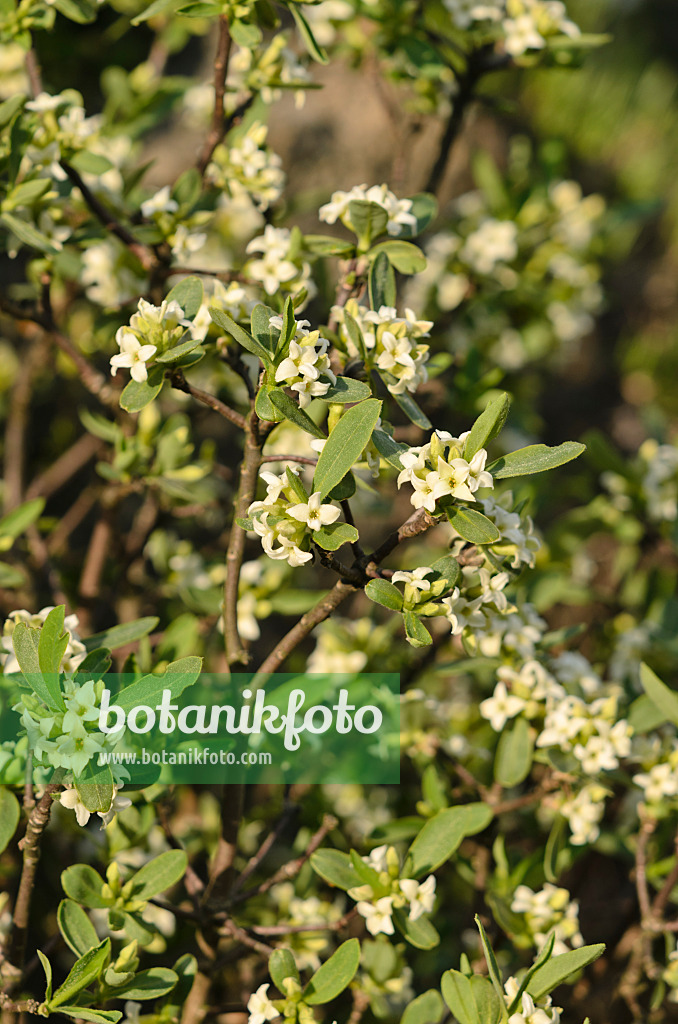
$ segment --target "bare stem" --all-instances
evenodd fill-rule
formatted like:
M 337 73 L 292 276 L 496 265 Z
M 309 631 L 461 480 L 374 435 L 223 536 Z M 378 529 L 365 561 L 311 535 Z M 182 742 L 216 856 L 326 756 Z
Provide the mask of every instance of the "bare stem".
M 214 396 L 198 388 L 186 381 L 182 369 L 176 369 L 171 372 L 169 377 L 172 387 L 192 396 L 198 401 L 215 411 L 235 425 L 240 429 L 246 430 L 246 418 L 241 414 L 231 408 Z
M 204 175 L 216 146 L 222 141 L 225 132 L 224 101 L 226 82 L 232 42 L 228 21 L 226 15 L 221 15 L 219 19 L 219 34 L 214 65 L 214 85 L 215 99 L 211 126 L 197 165 L 200 173 Z

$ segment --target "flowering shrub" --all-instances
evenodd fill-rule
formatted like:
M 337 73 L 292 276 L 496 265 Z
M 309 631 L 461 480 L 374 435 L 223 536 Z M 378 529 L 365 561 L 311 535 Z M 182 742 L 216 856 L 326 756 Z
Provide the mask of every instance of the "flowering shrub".
M 623 191 L 527 136 L 530 82 L 581 75 L 607 37 L 580 29 L 575 5 L 554 0 L 320 0 L 224 0 L 25 0 L 0 12 L 1 241 L 6 275 L 1 294 L 0 411 L 5 423 L 0 551 L 0 854 L 0 1008 L 5 1016 L 59 1014 L 97 1024 L 196 1024 L 214 1017 L 240 1024 L 384 1021 L 476 1024 L 667 1020 L 678 995 L 678 697 L 675 691 L 678 458 L 671 404 L 651 406 L 663 373 L 623 375 L 620 391 L 643 415 L 604 418 L 576 383 L 613 356 L 595 340 L 644 212 L 621 201 Z M 401 677 L 401 784 L 177 785 L 103 761 L 122 736 L 101 727 L 106 675 L 112 666 L 129 678 L 119 697 L 178 692 L 206 671 L 247 676 L 253 692 L 272 673 L 395 673 Z M 383 105 L 393 140 L 393 166 L 352 122 L 365 170 L 352 177 L 343 158 L 323 170 L 307 112 L 319 87 L 341 104 L 351 74 Z M 491 106 L 479 130 L 469 125 L 471 157 L 455 181 L 450 154 L 478 102 Z M 96 75 L 69 58 L 73 41 L 96 52 Z M 211 82 L 189 73 L 214 45 Z M 413 149 L 426 165 L 422 175 L 406 166 Z

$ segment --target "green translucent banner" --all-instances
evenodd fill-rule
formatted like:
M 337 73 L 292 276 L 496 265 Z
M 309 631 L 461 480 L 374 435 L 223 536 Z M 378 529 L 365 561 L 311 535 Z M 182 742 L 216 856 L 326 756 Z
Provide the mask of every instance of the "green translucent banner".
M 230 676 L 168 670 L 164 675 L 131 676 L 81 673 L 70 679 L 47 673 L 6 676 L 0 681 L 0 784 L 20 784 L 30 770 L 36 783 L 61 782 L 86 790 L 87 804 L 96 804 L 99 790 L 104 804 L 111 787 L 122 784 L 128 790 L 157 782 L 203 784 L 228 783 L 399 783 L 400 731 L 399 676 L 392 674 L 274 674 L 263 679 L 244 674 Z

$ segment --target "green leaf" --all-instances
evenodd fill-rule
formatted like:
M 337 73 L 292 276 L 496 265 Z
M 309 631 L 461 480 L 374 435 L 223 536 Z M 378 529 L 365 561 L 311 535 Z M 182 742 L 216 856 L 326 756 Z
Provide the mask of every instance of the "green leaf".
M 426 415 L 414 399 L 407 391 L 401 394 L 395 394 L 391 393 L 394 400 L 410 420 L 412 422 L 424 430 L 428 430 L 432 428 L 432 424 Z M 383 372 L 379 375 L 389 384 L 388 377 L 392 384 L 395 379 L 389 374 Z
M 119 400 L 121 408 L 130 413 L 136 413 L 140 411 L 153 401 L 162 389 L 164 382 L 164 367 L 160 365 L 155 365 L 149 368 L 147 380 L 142 382 L 130 380 L 122 392 Z
M 0 588 L 4 588 L 9 589 L 18 587 L 22 585 L 26 582 L 26 576 L 24 572 L 4 562 L 0 562 Z
M 110 765 L 94 765 L 90 762 L 82 775 L 75 779 L 75 785 L 80 799 L 90 813 L 103 812 L 109 812 L 114 794 L 114 783 Z
M 309 496 L 299 476 L 288 466 L 287 466 L 285 470 L 287 481 L 297 499 L 301 503 L 308 503 Z
M 115 650 L 138 640 L 146 636 L 156 628 L 159 622 L 158 618 L 154 616 L 148 616 L 126 623 L 120 624 L 86 638 L 83 642 L 88 651 L 94 650 L 98 648 L 105 648 L 109 650 Z
M 336 384 L 330 386 L 329 390 L 321 397 L 325 401 L 340 404 L 357 403 L 371 397 L 371 391 L 369 385 L 364 383 L 347 377 L 340 376 L 336 378 Z
M 480 975 L 474 975 L 469 979 L 474 1002 L 476 1006 L 478 1024 L 498 1024 L 502 1017 L 506 1018 L 506 1009 L 504 1001 L 497 993 L 494 987 L 488 979 Z
M 505 423 L 510 406 L 510 396 L 506 393 L 502 393 L 488 403 L 487 407 L 474 423 L 466 440 L 463 457 L 470 462 L 473 457 L 480 449 L 484 448 L 489 441 L 498 435 Z
M 442 1016 L 444 1008 L 441 997 L 437 990 L 430 989 L 417 997 L 407 1006 L 401 1018 L 400 1024 L 438 1024 Z
M 102 1010 L 96 1010 L 79 1006 L 74 1006 L 60 1005 L 58 1009 L 58 1014 L 64 1014 L 77 1020 L 81 1019 L 96 1024 L 116 1024 L 123 1016 L 121 1011 L 115 1010 L 106 1011 Z
M 262 38 L 262 34 L 258 25 L 237 19 L 233 19 L 230 24 L 230 31 L 233 39 L 239 47 L 246 49 L 252 49 L 258 45 Z M 218 6 L 216 10 L 221 10 Z
M 276 341 L 273 336 L 274 329 L 270 324 L 270 318 L 274 315 L 274 311 L 262 303 L 258 303 L 252 310 L 251 319 L 251 332 L 253 337 L 258 344 L 272 356 L 276 350 Z
M 20 535 L 39 518 L 44 508 L 45 499 L 38 498 L 24 503 L 0 519 L 0 537 L 14 539 Z
M 461 568 L 456 559 L 451 556 L 444 556 L 432 563 L 431 567 L 439 578 L 445 579 L 450 590 L 456 586 L 461 576 Z
M 483 831 L 489 825 L 494 813 L 485 803 L 471 803 L 441 810 L 426 822 L 409 849 L 404 870 L 406 876 L 416 878 L 434 871 L 454 854 L 465 838 Z
M 421 272 L 426 268 L 427 262 L 426 258 L 420 248 L 407 241 L 394 239 L 377 244 L 367 254 L 368 260 L 376 259 L 382 251 L 387 257 L 390 263 L 397 271 L 408 275 L 412 275 Z
M 109 998 L 124 998 L 130 1000 L 147 1000 L 159 998 L 172 990 L 179 980 L 177 974 L 169 968 L 157 967 L 152 968 L 139 972 L 127 982 L 109 989 Z
M 157 675 L 153 674 L 145 676 L 126 687 L 114 698 L 116 704 L 126 712 L 141 704 L 153 707 L 159 703 L 162 697 L 163 690 L 169 689 L 173 698 L 179 696 L 182 692 L 196 681 L 200 674 L 202 665 L 202 659 L 198 657 L 187 657 L 170 664 L 164 673 Z
M 58 674 L 62 659 L 69 642 L 70 634 L 64 631 L 65 607 L 61 605 L 51 610 L 41 627 L 38 648 L 38 655 L 40 671 L 46 674 Z M 53 683 L 51 690 L 54 696 L 59 692 L 58 677 Z
M 502 731 L 497 747 L 494 768 L 495 780 L 505 788 L 511 788 L 520 784 L 528 775 L 532 766 L 532 760 L 534 752 L 534 745 L 529 724 L 525 718 L 517 718 L 513 724 Z
M 99 978 L 110 957 L 110 938 L 106 938 L 97 946 L 89 951 L 76 962 L 62 985 L 55 992 L 48 1004 L 48 1008 L 52 1010 L 64 1004 L 68 1004 L 70 1000 Z
M 372 436 L 372 442 L 379 453 L 390 465 L 399 470 L 403 469 L 402 463 L 399 456 L 404 452 L 409 450 L 408 445 L 400 443 L 394 440 L 392 436 L 382 429 L 378 427 L 374 429 Z
M 382 248 L 370 267 L 368 278 L 368 289 L 370 305 L 373 310 L 377 311 L 383 306 L 394 307 L 396 302 L 396 290 L 395 275 L 387 254 Z
M 99 945 L 99 939 L 93 925 L 85 912 L 78 903 L 71 899 L 64 899 L 59 904 L 57 914 L 57 923 L 60 931 L 67 945 L 78 957 L 82 957 L 91 949 Z
M 536 1000 L 543 998 L 559 985 L 565 982 L 574 974 L 600 957 L 606 948 L 604 942 L 593 945 L 585 946 L 559 955 L 551 959 L 533 975 L 527 987 L 528 993 Z
M 404 611 L 404 623 L 407 641 L 412 647 L 419 648 L 432 645 L 432 637 L 419 616 L 412 611 Z
M 642 663 L 640 667 L 640 680 L 646 694 L 652 702 L 666 717 L 672 723 L 678 725 L 678 694 L 663 683 L 647 664 Z
M 317 545 L 325 550 L 334 551 L 338 549 L 346 543 L 354 543 L 358 540 L 359 536 L 358 530 L 353 526 L 342 522 L 337 522 L 313 531 L 313 540 Z
M 215 307 L 209 307 L 209 313 L 214 323 L 228 334 L 247 351 L 261 359 L 265 365 L 270 365 L 270 353 L 246 331 L 241 327 L 225 312 Z
M 22 242 L 29 247 L 48 254 L 53 254 L 57 252 L 56 248 L 49 239 L 30 224 L 7 212 L 0 214 L 0 222 Z
M 296 333 L 297 328 L 293 298 L 289 295 L 285 301 L 283 310 L 282 325 L 277 350 L 287 352 L 288 348 Z
M 360 961 L 360 944 L 358 938 L 351 938 L 342 944 L 332 955 L 311 977 L 303 992 L 303 999 L 306 1004 L 315 1005 L 327 1003 L 334 999 L 347 988 L 355 975 Z
M 309 54 L 315 61 L 321 64 L 328 64 L 328 57 L 325 51 L 318 43 L 313 34 L 312 30 L 301 9 L 301 6 L 294 2 L 287 5 L 292 15 Z
M 84 24 L 92 22 L 96 20 L 97 12 L 97 6 L 87 0 L 54 0 L 54 6 L 59 12 L 70 20 L 80 24 Z
M 259 389 L 256 395 L 255 404 L 255 411 L 258 417 L 262 420 L 272 422 L 278 422 L 284 418 L 278 409 L 271 403 L 270 394 L 274 387 L 264 384 Z
M 104 155 L 93 153 L 87 150 L 81 150 L 72 157 L 70 161 L 71 166 L 75 168 L 80 174 L 92 174 L 101 175 L 112 169 L 114 165 Z
M 478 1024 L 477 1011 L 469 978 L 457 970 L 448 970 L 443 975 L 441 985 L 442 994 L 445 1001 L 452 1014 L 460 1024 Z
M 494 523 L 481 513 L 471 508 L 447 504 L 444 510 L 449 521 L 461 537 L 468 542 L 479 545 L 494 543 L 500 539 L 501 535 Z
M 349 257 L 353 255 L 355 251 L 355 246 L 352 242 L 329 236 L 309 234 L 311 235 L 304 235 L 303 242 L 303 248 L 310 256 L 323 257 L 337 256 L 338 257 Z
M 643 693 L 631 703 L 626 718 L 634 733 L 643 735 L 653 731 L 666 723 L 667 717 L 657 704 L 651 700 L 647 694 Z
M 403 604 L 403 598 L 401 593 L 395 585 L 384 579 L 374 579 L 369 581 L 365 588 L 365 594 L 370 600 L 391 610 L 401 612 Z
M 566 846 L 566 828 L 565 819 L 561 816 L 557 816 L 554 821 L 545 847 L 543 864 L 545 879 L 551 883 L 556 883 L 560 873 L 558 869 L 559 858 L 561 853 Z
M 350 857 L 345 852 L 329 849 L 322 849 L 314 852 L 310 858 L 311 866 L 315 872 L 329 884 L 338 888 L 345 890 L 358 886 L 361 881 L 351 863 Z
M 313 479 L 313 492 L 320 492 L 321 500 L 340 482 L 358 460 L 369 440 L 381 410 L 381 401 L 369 399 L 348 409 L 332 430 L 318 460 Z
M 345 309 L 343 315 L 345 329 L 363 362 L 367 362 L 367 352 L 361 328 L 355 319 Z
M 285 418 L 316 438 L 325 439 L 326 435 L 324 431 L 316 425 L 309 415 L 291 398 L 281 389 L 273 388 L 269 394 L 270 402 L 282 413 Z
M 420 917 L 414 921 L 410 920 L 408 914 L 401 908 L 395 908 L 393 915 L 393 919 L 396 926 L 409 943 L 417 948 L 426 950 L 434 948 L 440 943 L 440 937 L 436 929 L 427 917 Z
M 76 864 L 68 867 L 61 875 L 62 886 L 67 896 L 91 909 L 100 909 L 110 907 L 111 899 L 105 899 L 102 895 L 104 881 L 95 869 L 86 864 Z
M 57 711 L 63 711 L 65 707 L 59 684 L 58 674 L 54 673 L 43 674 L 40 667 L 39 655 L 40 645 L 40 629 L 19 621 L 12 634 L 12 644 L 21 670 L 30 686 L 42 701 L 50 708 Z
M 13 837 L 19 822 L 20 816 L 20 805 L 15 795 L 8 789 L 4 787 L 0 787 L 0 854 L 4 851 Z
M 494 952 L 488 938 L 483 925 L 478 915 L 475 915 L 475 922 L 478 928 L 490 978 L 503 1008 L 504 1004 L 504 992 L 503 983 Z
M 534 474 L 556 468 L 567 463 L 580 456 L 585 450 L 585 445 L 578 442 L 568 441 L 556 447 L 551 447 L 541 444 L 532 445 L 503 456 L 488 467 L 495 479 L 502 479 L 526 475 Z
M 268 965 L 270 975 L 273 982 L 280 992 L 284 995 L 285 991 L 284 983 L 286 979 L 291 978 L 300 984 L 300 975 L 293 954 L 289 949 L 283 948 L 276 948 L 269 958 Z
M 356 480 L 353 473 L 349 471 L 339 484 L 330 491 L 328 497 L 333 500 L 338 501 L 342 501 L 351 497 L 355 494 L 356 488 Z
M 188 862 L 186 851 L 173 849 L 161 854 L 146 864 L 132 876 L 128 883 L 132 889 L 135 900 L 147 900 L 163 892 L 177 883 L 184 875 Z
M 387 211 L 379 204 L 363 200 L 355 200 L 349 203 L 348 214 L 348 219 L 352 228 L 358 237 L 362 248 L 368 248 L 374 239 L 385 233 L 388 220 Z
M 46 980 L 45 1002 L 50 1001 L 52 994 L 53 974 L 51 964 L 49 960 L 41 950 L 37 950 L 37 954 L 45 974 Z
M 28 98 L 25 94 L 18 93 L 0 104 L 0 129 L 4 129 L 12 121 L 16 114 L 24 105 Z
M 155 0 L 142 12 L 131 20 L 131 24 L 135 26 L 157 15 L 175 11 L 181 4 L 182 0 Z
M 161 354 L 155 356 L 156 362 L 165 365 L 177 362 L 189 353 L 194 351 L 202 342 L 198 339 L 189 338 L 189 339 L 175 346 Z
M 410 211 L 417 219 L 416 229 L 412 232 L 409 228 L 405 229 L 401 228 L 401 235 L 415 236 L 421 234 L 435 217 L 438 211 L 438 203 L 434 195 L 427 193 L 419 193 L 411 197 L 412 205 Z

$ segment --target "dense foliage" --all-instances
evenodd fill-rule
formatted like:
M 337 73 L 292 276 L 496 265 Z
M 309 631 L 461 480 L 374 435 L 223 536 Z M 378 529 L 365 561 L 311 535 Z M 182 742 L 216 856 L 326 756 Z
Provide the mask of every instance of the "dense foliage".
M 677 73 L 651 31 L 673 30 L 674 15 L 552 0 L 323 0 L 319 4 L 260 0 L 26 0 L 0 8 L 1 316 L 0 410 L 4 423 L 0 724 L 10 721 L 12 678 L 21 677 L 20 730 L 0 731 L 0 1007 L 4 1016 L 60 1014 L 98 1024 L 171 1024 L 402 1020 L 407 1024 L 536 1024 L 668 1021 L 678 999 L 678 696 L 675 690 L 678 515 L 674 326 L 675 130 L 662 119 Z M 112 741 L 98 729 L 103 676 L 112 666 L 155 693 L 164 678 L 191 680 L 206 672 L 399 673 L 402 717 L 401 785 L 168 786 L 93 767 Z

